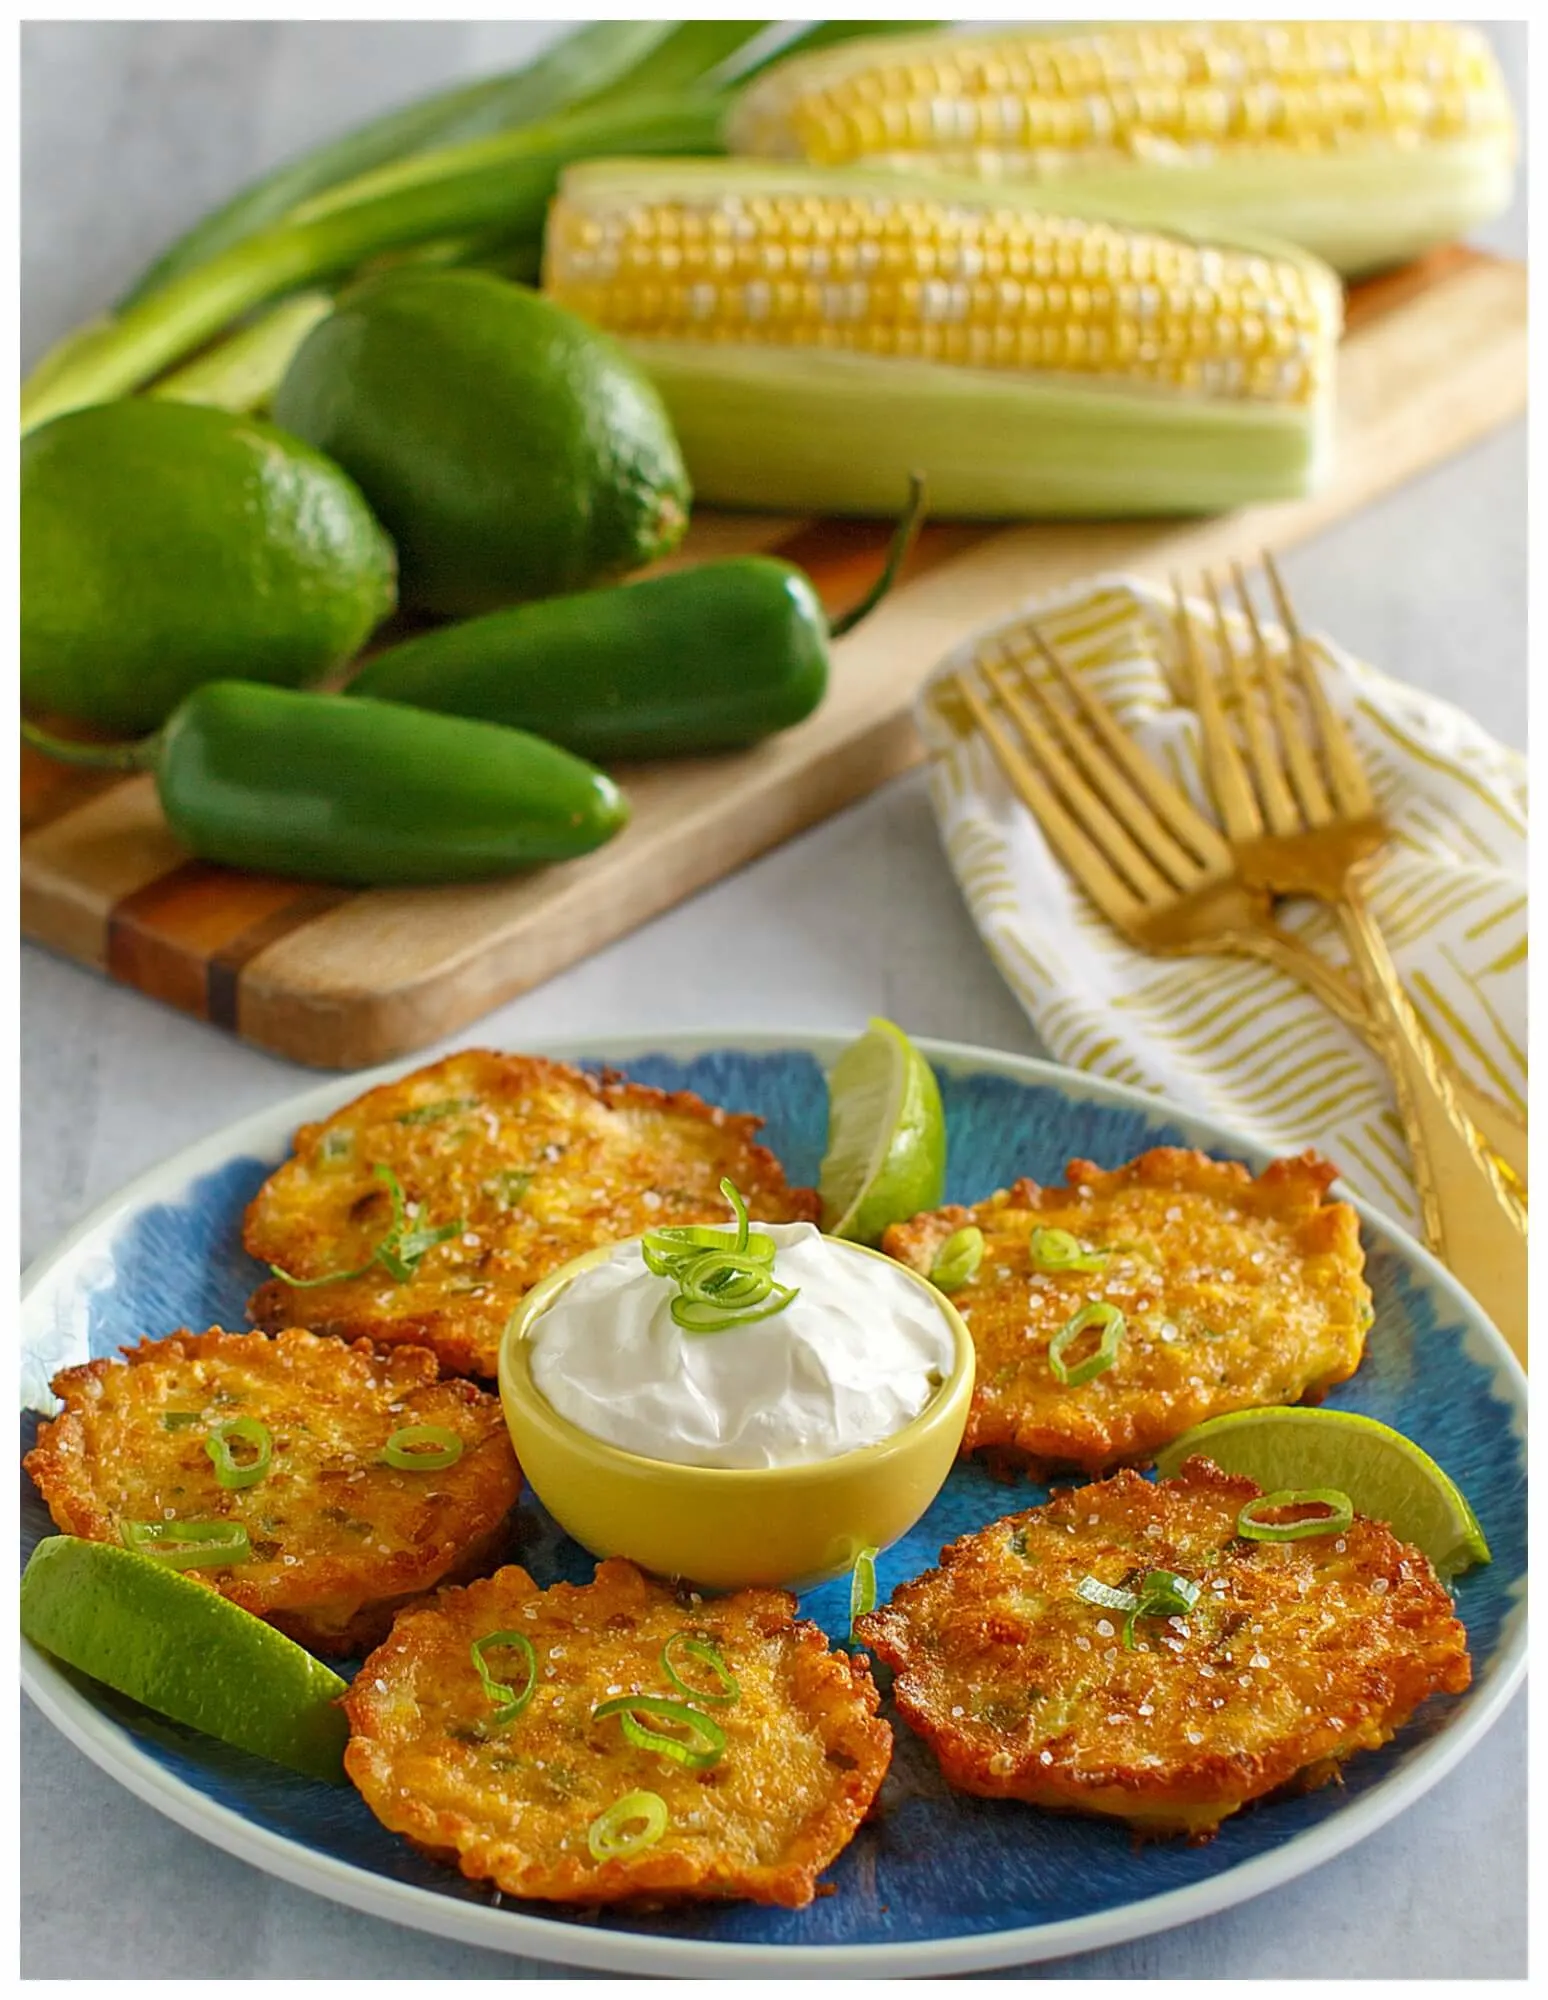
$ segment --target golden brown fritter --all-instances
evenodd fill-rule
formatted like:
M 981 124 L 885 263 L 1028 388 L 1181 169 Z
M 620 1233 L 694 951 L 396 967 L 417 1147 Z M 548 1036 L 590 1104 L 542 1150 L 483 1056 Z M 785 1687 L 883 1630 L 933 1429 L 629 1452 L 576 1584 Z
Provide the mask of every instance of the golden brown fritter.
M 390 1638 L 362 1667 L 345 1702 L 351 1729 L 345 1768 L 381 1822 L 475 1878 L 522 1897 L 586 1904 L 738 1898 L 797 1908 L 812 1901 L 816 1876 L 844 1849 L 871 1804 L 889 1765 L 892 1739 L 866 1664 L 834 1651 L 814 1624 L 794 1621 L 795 1598 L 765 1589 L 685 1602 L 624 1560 L 602 1562 L 591 1585 L 539 1588 L 514 1566 L 399 1618 Z M 593 1720 L 593 1708 L 612 1697 L 635 1693 L 684 1698 L 662 1667 L 662 1649 L 680 1632 L 711 1642 L 740 1691 L 733 1704 L 701 1704 L 727 1740 L 717 1762 L 698 1770 L 629 1743 L 617 1714 Z M 524 1633 L 534 1649 L 535 1683 L 530 1703 L 514 1719 L 500 1723 L 470 1653 L 475 1640 L 499 1631 Z M 588 1830 L 615 1802 L 641 1790 L 656 1795 L 670 1816 L 658 1841 L 626 1856 L 597 1860 L 588 1843 Z M 486 1666 L 514 1693 L 527 1683 L 522 1657 L 510 1646 L 486 1655 Z M 674 1650 L 674 1661 L 691 1686 L 726 1692 L 714 1669 Z
M 323 1122 L 300 1128 L 293 1158 L 271 1176 L 247 1211 L 244 1241 L 251 1255 L 311 1283 L 304 1289 L 274 1277 L 255 1292 L 248 1309 L 261 1326 L 303 1325 L 342 1337 L 428 1345 L 453 1371 L 493 1378 L 502 1332 L 519 1298 L 550 1271 L 592 1247 L 663 1226 L 729 1220 L 719 1180 L 730 1177 L 759 1221 L 816 1220 L 816 1193 L 788 1187 L 775 1156 L 755 1142 L 761 1119 L 726 1112 L 689 1093 L 667 1094 L 609 1073 L 600 1078 L 546 1059 L 473 1050 L 458 1054 L 369 1092 Z M 393 1242 L 393 1185 L 373 1171 L 382 1166 L 395 1176 L 405 1200 L 405 1227 Z M 360 1272 L 364 1274 L 318 1284 L 327 1272 Z
M 216 1521 L 240 1524 L 248 1533 L 250 1561 L 187 1571 L 308 1647 L 333 1656 L 364 1652 L 386 1635 L 395 1611 L 445 1581 L 477 1575 L 500 1560 L 521 1480 L 498 1399 L 459 1379 L 444 1379 L 428 1350 L 400 1346 L 387 1355 L 293 1329 L 274 1336 L 213 1330 L 197 1335 L 186 1332 L 61 1372 L 51 1384 L 66 1410 L 44 1426 L 25 1463 L 62 1531 L 91 1540 L 119 1543 L 122 1523 Z M 220 1485 L 206 1442 L 218 1426 L 246 1417 L 264 1425 L 273 1441 L 269 1469 L 257 1483 L 231 1490 Z M 399 1430 L 423 1424 L 454 1432 L 464 1448 L 455 1463 L 441 1470 L 399 1470 L 381 1460 L 384 1445 Z M 258 1445 L 236 1438 L 227 1447 L 238 1466 L 254 1463 Z
M 887 1230 L 882 1247 L 894 1257 L 928 1274 L 940 1245 L 958 1229 L 976 1224 L 986 1241 L 976 1277 L 951 1296 L 969 1325 L 977 1354 L 977 1378 L 963 1451 L 995 1446 L 1025 1456 L 1034 1469 L 1075 1467 L 1088 1474 L 1151 1457 L 1163 1444 L 1212 1415 L 1243 1408 L 1315 1399 L 1358 1368 L 1372 1313 L 1355 1212 L 1323 1197 L 1337 1170 L 1313 1155 L 1275 1162 L 1257 1179 L 1241 1164 L 1216 1162 L 1200 1152 L 1155 1148 L 1112 1172 L 1072 1160 L 1064 1187 L 1045 1188 L 1025 1179 L 972 1208 L 946 1207 Z M 1123 1334 L 1112 1366 L 1085 1383 L 1061 1384 L 1050 1367 L 1050 1342 L 1090 1301 L 1110 1304 L 1124 1315 Z M 1035 1230 L 1066 1232 L 1103 1259 L 1096 1270 L 1052 1269 L 1032 1238 Z M 1088 1329 L 1062 1358 L 1073 1363 L 1094 1350 L 1099 1334 Z
M 940 1567 L 900 1586 L 889 1604 L 859 1621 L 858 1636 L 895 1670 L 899 1713 L 931 1746 L 949 1783 L 971 1793 L 1121 1818 L 1145 1833 L 1209 1837 L 1231 1812 L 1294 1781 L 1302 1790 L 1329 1780 L 1349 1755 L 1384 1744 L 1432 1692 L 1461 1693 L 1471 1680 L 1465 1633 L 1427 1559 L 1378 1523 L 1359 1517 L 1344 1531 L 1278 1544 L 1238 1538 L 1237 1514 L 1260 1488 L 1193 1456 L 1175 1479 L 1155 1484 L 1127 1469 L 1102 1483 L 1057 1493 L 1047 1505 L 1003 1519 L 943 1550 Z M 1132 1651 L 1124 1645 L 1125 1615 L 1077 1596 L 1083 1578 L 1132 1592 L 1149 1571 L 1171 1571 L 1201 1585 L 1191 1613 L 1137 1619 Z

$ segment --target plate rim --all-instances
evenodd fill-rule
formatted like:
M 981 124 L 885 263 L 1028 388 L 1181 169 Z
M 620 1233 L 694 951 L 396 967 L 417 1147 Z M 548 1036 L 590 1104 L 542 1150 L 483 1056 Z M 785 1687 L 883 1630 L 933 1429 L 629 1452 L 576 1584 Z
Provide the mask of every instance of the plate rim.
M 1132 1940 L 1213 1915 L 1298 1878 L 1369 1836 L 1437 1784 L 1493 1725 L 1525 1676 L 1525 1607 L 1502 1645 L 1501 1662 L 1460 1721 L 1424 1745 L 1402 1769 L 1326 1821 L 1203 1882 L 1051 1923 L 897 1944 L 748 1944 L 587 1928 L 519 1910 L 463 1901 L 431 1888 L 396 1882 L 263 1827 L 167 1772 L 24 1639 L 20 1641 L 21 1686 L 48 1721 L 104 1772 L 193 1835 L 293 1885 L 392 1923 L 546 1963 L 659 1976 L 938 1976 L 1036 1963 Z M 223 1160 L 271 1148 L 276 1128 L 286 1133 L 380 1084 L 479 1043 L 475 1036 L 448 1049 L 335 1076 L 239 1118 L 144 1169 L 107 1197 L 27 1267 L 20 1286 L 22 1310 L 74 1254 L 117 1216 L 182 1188 Z M 1266 1164 L 1270 1151 L 1216 1121 L 1139 1090 L 1035 1057 L 927 1036 L 910 1037 L 924 1056 L 948 1069 L 982 1069 L 1073 1097 L 1171 1117 L 1247 1160 Z M 719 1049 L 754 1055 L 789 1051 L 829 1062 L 855 1035 L 832 1029 L 682 1029 L 539 1038 L 525 1052 L 566 1060 L 637 1061 L 653 1053 L 682 1058 Z M 1366 1226 L 1416 1266 L 1489 1352 L 1497 1387 L 1524 1418 L 1527 1377 L 1496 1328 L 1447 1270 L 1394 1221 L 1336 1182 Z

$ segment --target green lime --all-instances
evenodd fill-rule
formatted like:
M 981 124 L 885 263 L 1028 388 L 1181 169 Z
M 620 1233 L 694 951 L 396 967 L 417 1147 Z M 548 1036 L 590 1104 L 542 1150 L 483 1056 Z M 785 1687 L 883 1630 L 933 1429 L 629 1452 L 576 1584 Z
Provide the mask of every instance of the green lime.
M 69 413 L 29 433 L 22 442 L 21 693 L 25 706 L 127 734 L 156 728 L 194 686 L 226 678 L 302 687 L 351 657 L 395 604 L 395 555 L 353 480 L 309 446 L 251 418 L 212 408 L 149 399 L 103 404 Z
M 115 1546 L 60 1535 L 40 1542 L 26 1567 L 21 1583 L 21 1630 L 35 1645 L 150 1709 L 245 1750 L 320 1779 L 342 1783 L 347 1721 L 337 1702 L 347 1683 L 283 1634 L 198 1581 L 155 1560 Z
M 1156 1458 L 1159 1475 L 1170 1478 L 1187 1457 L 1197 1452 L 1228 1472 L 1249 1477 L 1267 1492 L 1329 1487 L 1348 1495 L 1357 1513 L 1386 1523 L 1400 1539 L 1421 1549 L 1443 1579 L 1492 1557 L 1476 1517 L 1458 1487 L 1430 1457 L 1401 1433 L 1371 1418 L 1348 1411 L 1280 1405 L 1228 1414 L 1206 1421 L 1170 1443 Z
M 451 618 L 479 614 L 516 601 L 579 591 L 642 566 L 673 549 L 686 528 L 690 492 L 682 457 L 662 400 L 643 372 L 613 341 L 534 291 L 480 272 L 399 270 L 354 286 L 300 347 L 274 400 L 275 419 L 335 458 L 358 482 L 399 547 L 404 603 Z
M 824 1229 L 832 1234 L 874 1246 L 887 1227 L 940 1204 L 943 1195 L 946 1165 L 946 1128 L 938 1085 L 929 1065 L 897 1025 L 875 1017 L 864 1035 L 842 1052 L 830 1073 L 827 1148 L 818 1177 Z

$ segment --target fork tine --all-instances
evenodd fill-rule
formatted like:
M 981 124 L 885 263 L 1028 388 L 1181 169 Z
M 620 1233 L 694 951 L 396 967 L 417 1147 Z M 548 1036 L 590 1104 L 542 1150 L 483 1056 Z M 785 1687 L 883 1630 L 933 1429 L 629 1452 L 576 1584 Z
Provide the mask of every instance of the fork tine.
M 1230 852 L 1219 832 L 1120 726 L 1109 708 L 1081 678 L 1075 675 L 1035 622 L 1028 620 L 1025 625 L 1039 652 L 1096 737 L 1129 780 L 1132 790 L 1114 786 L 1114 803 L 1121 812 L 1127 797 L 1141 802 L 1210 873 L 1230 871 Z M 1131 830 L 1148 843 L 1154 838 L 1130 821 Z
M 1272 555 L 1265 549 L 1262 558 L 1290 644 L 1292 661 L 1317 721 L 1333 794 L 1343 812 L 1361 818 L 1375 813 L 1375 803 L 1364 767 L 1344 726 L 1328 700 L 1303 633 L 1296 618 Z
M 1106 803 L 1065 756 L 1039 716 L 999 664 L 981 656 L 978 664 L 981 674 L 1021 732 L 1026 747 L 1040 767 L 1045 780 L 1057 790 L 1070 814 L 1142 901 L 1150 902 L 1171 897 L 1172 889 L 1142 849 L 1136 844 Z
M 1273 835 L 1289 835 L 1300 831 L 1299 816 L 1265 720 L 1262 706 L 1248 680 L 1244 659 L 1232 639 L 1215 576 L 1206 575 L 1206 586 L 1214 613 L 1219 642 L 1227 662 L 1227 672 L 1237 701 L 1258 800 Z M 1246 613 L 1252 633 L 1258 632 L 1245 579 L 1239 564 L 1231 565 L 1236 594 Z
M 1284 752 L 1305 825 L 1313 828 L 1327 824 L 1332 817 L 1332 807 L 1305 734 L 1298 721 L 1288 695 L 1280 655 L 1269 647 L 1240 566 L 1236 566 L 1238 592 L 1248 619 L 1258 664 L 1267 692 L 1275 729 Z M 1294 833 L 1300 829 L 1293 824 L 1284 831 Z
M 1223 712 L 1214 676 L 1204 666 L 1194 638 L 1181 583 L 1174 576 L 1175 624 L 1195 709 L 1202 729 L 1205 773 L 1229 838 L 1236 843 L 1261 837 L 1263 824 L 1252 789 Z
M 1142 917 L 1142 905 L 1068 813 L 974 684 L 970 669 L 953 676 L 959 694 L 983 734 L 1013 790 L 1036 819 L 1065 867 L 1108 923 L 1127 933 Z

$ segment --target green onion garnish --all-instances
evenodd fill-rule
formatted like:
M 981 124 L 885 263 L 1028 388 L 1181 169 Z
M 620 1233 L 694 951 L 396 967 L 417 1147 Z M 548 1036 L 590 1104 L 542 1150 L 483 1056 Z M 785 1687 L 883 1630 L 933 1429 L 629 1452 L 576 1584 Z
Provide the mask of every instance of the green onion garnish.
M 976 1227 L 970 1226 L 958 1230 L 944 1241 L 937 1252 L 929 1274 L 930 1280 L 941 1292 L 951 1293 L 968 1284 L 977 1273 L 984 1253 L 985 1243 L 982 1231 Z
M 163 1428 L 168 1431 L 176 1431 L 188 1428 L 199 1422 L 202 1411 L 168 1411 L 163 1414 L 162 1421 Z
M 484 1691 L 495 1710 L 493 1720 L 497 1726 L 515 1720 L 529 1703 L 536 1688 L 537 1670 L 535 1650 L 526 1633 L 504 1630 L 487 1634 L 471 1644 L 470 1654 Z M 485 1652 L 500 1647 L 509 1648 L 521 1657 L 525 1679 L 519 1689 L 494 1678 L 486 1662 Z
M 205 1439 L 205 1449 L 212 1462 L 217 1483 L 225 1490 L 240 1490 L 257 1484 L 265 1477 L 270 1467 L 273 1448 L 272 1434 L 264 1424 L 252 1417 L 240 1417 L 217 1425 Z M 236 1442 L 252 1447 L 255 1456 L 245 1461 L 237 1460 L 232 1447 Z
M 221 1520 L 189 1520 L 165 1522 L 119 1521 L 120 1539 L 127 1549 L 156 1559 L 175 1569 L 233 1566 L 251 1560 L 252 1553 L 246 1529 L 241 1523 Z
M 671 1227 L 648 1234 L 642 1241 L 642 1256 L 651 1274 L 674 1281 L 680 1290 L 669 1307 L 674 1321 L 685 1333 L 706 1334 L 767 1318 L 785 1309 L 798 1294 L 798 1289 L 779 1285 L 772 1275 L 776 1244 L 767 1234 L 750 1232 L 746 1202 L 729 1179 L 722 1179 L 719 1187 L 736 1215 L 736 1234 L 701 1226 Z
M 587 1836 L 588 1850 L 598 1862 L 625 1857 L 653 1845 L 659 1840 L 669 1824 L 669 1810 L 658 1794 L 636 1789 L 617 1800 L 591 1823 Z
M 1287 1490 L 1256 1497 L 1242 1508 L 1237 1518 L 1237 1534 L 1247 1539 L 1268 1542 L 1287 1542 L 1344 1531 L 1352 1525 L 1354 1510 L 1349 1496 L 1336 1489 Z M 1260 1510 L 1275 1511 L 1313 1505 L 1326 1511 L 1306 1518 L 1288 1522 L 1263 1521 L 1258 1518 Z
M 668 1697 L 645 1695 L 624 1695 L 599 1704 L 592 1712 L 593 1723 L 617 1713 L 625 1737 L 636 1747 L 660 1754 L 691 1769 L 706 1769 L 717 1763 L 727 1747 L 727 1737 L 719 1724 L 689 1703 Z M 690 1732 L 687 1740 L 652 1730 L 639 1720 L 640 1715 L 657 1718 Z
M 354 1135 L 346 1130 L 335 1130 L 324 1134 L 319 1146 L 319 1156 L 326 1161 L 336 1161 L 350 1156 L 353 1152 Z
M 1086 1576 L 1077 1587 L 1076 1596 L 1088 1603 L 1127 1613 L 1123 1634 L 1123 1644 L 1127 1650 L 1134 1650 L 1134 1626 L 1140 1617 L 1150 1617 L 1186 1615 L 1196 1605 L 1201 1585 L 1179 1573 L 1157 1570 L 1145 1573 L 1137 1591 L 1105 1585 L 1092 1576 Z
M 418 1472 L 444 1469 L 457 1463 L 463 1454 L 463 1441 L 454 1431 L 440 1425 L 423 1424 L 402 1427 L 390 1435 L 383 1449 L 382 1459 L 395 1469 Z
M 1108 1302 L 1089 1302 L 1074 1314 L 1054 1336 L 1048 1351 L 1049 1366 L 1057 1381 L 1069 1386 L 1080 1386 L 1103 1373 L 1113 1365 L 1125 1328 L 1124 1314 Z M 1063 1356 L 1088 1328 L 1100 1329 L 1099 1344 L 1088 1356 L 1072 1365 L 1066 1363 Z
M 1087 1272 L 1102 1269 L 1109 1260 L 1111 1251 L 1092 1249 L 1083 1245 L 1071 1232 L 1056 1228 L 1039 1227 L 1032 1230 L 1029 1246 L 1030 1258 L 1039 1270 L 1050 1272 L 1069 1270 Z
M 392 1204 L 392 1220 L 387 1233 L 364 1264 L 354 1269 L 332 1271 L 313 1278 L 299 1278 L 276 1264 L 269 1265 L 274 1275 L 298 1290 L 354 1280 L 367 1276 L 378 1263 L 399 1283 L 414 1277 L 419 1261 L 427 1250 L 462 1233 L 466 1225 L 464 1220 L 434 1228 L 418 1228 L 408 1232 L 404 1191 L 393 1169 L 380 1162 L 372 1168 L 373 1175 L 387 1186 Z
M 875 1608 L 877 1593 L 875 1560 L 878 1550 L 872 1547 L 861 1550 L 857 1556 L 851 1578 L 850 1599 L 850 1640 L 854 1639 L 856 1622 Z
M 660 1664 L 668 1679 L 687 1697 L 695 1701 L 715 1705 L 734 1705 L 740 1698 L 740 1687 L 718 1650 L 711 1642 L 685 1631 L 679 1631 L 671 1636 L 662 1650 Z M 708 1667 L 718 1683 L 716 1691 L 711 1692 L 692 1685 L 683 1678 L 673 1657 L 674 1653 L 699 1662 Z
M 407 1125 L 426 1124 L 474 1108 L 479 1100 L 471 1096 L 434 1101 L 398 1114 L 396 1122 Z

